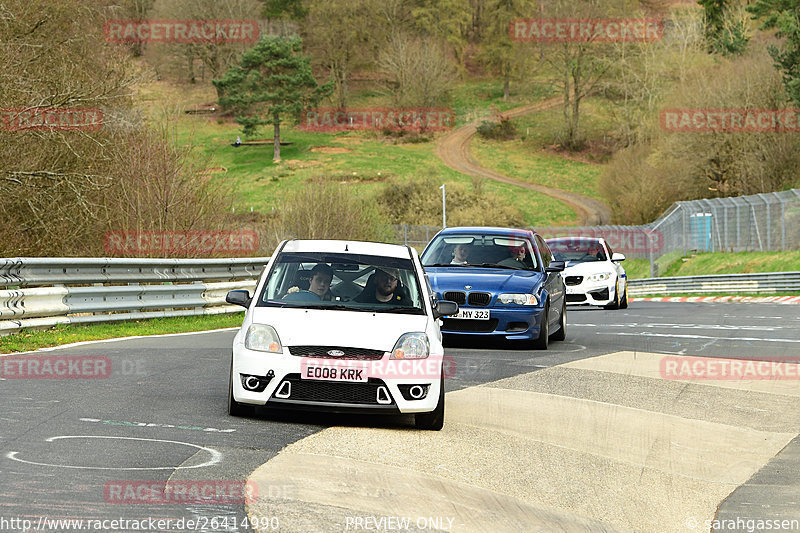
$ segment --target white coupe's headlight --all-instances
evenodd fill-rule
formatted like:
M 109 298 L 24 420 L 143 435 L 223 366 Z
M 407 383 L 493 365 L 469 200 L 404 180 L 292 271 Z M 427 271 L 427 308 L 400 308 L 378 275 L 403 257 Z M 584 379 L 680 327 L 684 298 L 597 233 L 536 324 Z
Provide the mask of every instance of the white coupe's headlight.
M 425 333 L 420 332 L 418 333 L 406 333 L 399 338 L 394 347 L 389 359 L 423 359 L 429 357 L 430 347 L 428 338 Z
M 282 346 L 276 330 L 272 326 L 254 323 L 248 328 L 245 339 L 245 347 L 250 350 L 282 354 Z
M 603 273 L 598 273 L 588 276 L 588 281 L 596 282 L 605 281 L 609 279 L 614 275 L 610 272 L 601 272 Z
M 531 305 L 538 305 L 538 300 L 535 294 L 526 294 L 508 293 L 506 294 L 502 294 L 498 296 L 498 302 L 502 304 Z

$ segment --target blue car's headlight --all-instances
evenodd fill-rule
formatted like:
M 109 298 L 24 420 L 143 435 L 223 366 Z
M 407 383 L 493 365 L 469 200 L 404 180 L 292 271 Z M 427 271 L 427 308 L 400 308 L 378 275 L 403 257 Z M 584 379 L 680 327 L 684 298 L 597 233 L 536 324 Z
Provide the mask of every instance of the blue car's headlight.
M 498 296 L 497 301 L 502 304 L 509 304 L 534 306 L 539 304 L 536 295 L 532 294 L 506 293 Z

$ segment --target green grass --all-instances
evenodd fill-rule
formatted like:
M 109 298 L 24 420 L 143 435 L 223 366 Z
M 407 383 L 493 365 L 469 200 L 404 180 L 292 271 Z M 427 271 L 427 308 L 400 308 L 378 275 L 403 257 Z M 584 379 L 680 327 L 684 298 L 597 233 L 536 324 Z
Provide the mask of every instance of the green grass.
M 779 293 L 739 293 L 735 294 L 715 292 L 703 292 L 701 293 L 690 293 L 668 294 L 662 294 L 658 293 L 630 296 L 630 298 L 652 298 L 650 297 L 669 298 L 698 297 L 727 297 L 731 296 L 736 297 L 771 297 L 792 296 L 796 296 L 800 295 L 800 292 L 790 293 L 783 292 Z
M 248 211 L 267 213 L 281 206 L 283 198 L 306 183 L 324 178 L 347 184 L 357 196 L 368 197 L 378 191 L 386 180 L 395 177 L 402 179 L 433 173 L 444 183 L 461 183 L 471 186 L 472 178 L 449 169 L 435 154 L 435 141 L 442 133 L 431 135 L 431 143 L 397 143 L 381 138 L 374 132 L 353 132 L 332 134 L 309 132 L 287 125 L 282 126 L 281 139 L 293 143 L 281 148 L 282 163 L 272 163 L 272 145 L 232 147 L 231 143 L 241 134 L 239 126 L 231 120 L 199 115 L 177 114 L 177 139 L 179 143 L 195 145 L 199 156 L 209 158 L 209 168 L 225 167 L 226 171 L 218 171 L 212 174 L 214 180 L 219 180 L 234 191 L 234 206 L 237 212 Z M 575 221 L 575 213 L 569 207 L 542 194 L 523 190 L 509 185 L 489 183 L 486 189 L 498 195 L 504 205 L 515 205 L 524 214 L 526 225 L 542 225 Z M 486 109 L 503 94 L 486 81 L 460 85 L 456 100 L 465 106 L 480 101 L 478 87 L 493 93 L 490 100 L 484 102 Z M 197 90 L 184 105 L 213 101 L 213 95 Z M 148 98 L 155 99 L 159 88 L 149 88 Z M 270 138 L 269 129 L 265 128 L 258 138 Z M 508 107 L 528 103 L 509 100 Z M 166 99 L 171 96 L 170 87 L 165 87 Z M 412 224 L 419 222 L 410 220 L 404 222 Z
M 512 120 L 527 146 L 533 150 L 545 148 L 552 148 L 561 141 L 565 127 L 563 107 L 558 106 L 537 113 L 516 118 Z M 580 109 L 579 133 L 589 145 L 596 144 L 603 145 L 609 141 L 608 132 L 614 128 L 614 122 L 607 109 L 607 103 L 604 99 L 597 97 L 589 97 L 582 101 Z M 604 162 L 606 158 L 593 153 L 580 154 L 590 161 L 600 163 Z
M 474 157 L 481 165 L 525 182 L 551 187 L 603 200 L 598 189 L 598 180 L 604 168 L 600 160 L 605 158 L 590 150 L 572 156 L 555 150 L 554 146 L 559 140 L 559 131 L 563 130 L 563 117 L 561 108 L 555 108 L 513 119 L 519 136 L 511 141 L 486 140 L 476 137 L 472 143 L 471 150 Z M 583 104 L 582 131 L 591 143 L 602 143 L 604 134 L 611 125 L 599 101 L 588 100 Z M 574 212 L 570 218 L 551 218 L 551 225 L 570 225 L 576 223 Z
M 597 186 L 597 181 L 603 169 L 601 165 L 592 164 L 566 159 L 558 155 L 537 150 L 533 150 L 523 141 L 519 139 L 504 142 L 483 140 L 476 137 L 472 144 L 472 154 L 481 165 L 522 181 L 560 189 L 596 198 L 601 198 Z
M 626 259 L 622 264 L 629 279 L 643 279 L 650 278 L 650 265 L 649 260 L 645 259 L 626 258 Z
M 780 252 L 701 253 L 683 257 L 680 252 L 672 252 L 657 259 L 659 277 L 691 276 L 704 275 L 796 271 L 800 271 L 800 250 Z M 649 260 L 628 258 L 623 264 L 630 279 L 639 279 L 650 278 L 650 265 Z
M 241 326 L 244 313 L 229 314 L 165 318 L 84 325 L 61 325 L 45 330 L 24 330 L 19 333 L 0 337 L 0 353 L 26 352 L 42 348 L 84 341 L 109 339 L 122 337 L 152 335 L 210 330 Z
M 663 271 L 662 276 L 685 276 L 746 273 L 800 271 L 800 250 L 782 252 L 750 252 L 728 253 L 700 253 L 681 258 L 671 264 Z
M 490 116 L 495 111 L 503 111 L 537 102 L 551 97 L 557 94 L 556 88 L 546 82 L 532 83 L 512 83 L 508 100 L 503 100 L 503 86 L 501 81 L 493 80 L 469 80 L 458 85 L 453 92 L 451 105 L 457 117 L 457 124 L 463 124 L 483 117 Z

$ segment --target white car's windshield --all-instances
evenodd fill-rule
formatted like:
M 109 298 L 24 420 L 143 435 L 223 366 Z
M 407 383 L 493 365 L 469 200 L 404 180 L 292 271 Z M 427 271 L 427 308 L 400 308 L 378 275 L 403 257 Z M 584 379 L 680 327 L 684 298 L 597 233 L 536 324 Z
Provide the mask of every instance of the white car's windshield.
M 532 250 L 530 242 L 526 239 L 514 236 L 488 235 L 452 234 L 437 236 L 426 249 L 421 258 L 423 266 L 454 266 L 496 268 L 523 270 L 537 270 L 538 266 L 536 257 Z
M 259 297 L 258 306 L 317 308 L 359 311 L 416 314 L 425 314 L 422 293 L 411 259 L 396 258 L 364 255 L 315 252 L 296 252 L 279 254 Z
M 548 241 L 548 245 L 553 253 L 555 260 L 572 263 L 591 262 L 607 261 L 607 257 L 604 249 L 600 242 L 595 240 L 558 240 Z

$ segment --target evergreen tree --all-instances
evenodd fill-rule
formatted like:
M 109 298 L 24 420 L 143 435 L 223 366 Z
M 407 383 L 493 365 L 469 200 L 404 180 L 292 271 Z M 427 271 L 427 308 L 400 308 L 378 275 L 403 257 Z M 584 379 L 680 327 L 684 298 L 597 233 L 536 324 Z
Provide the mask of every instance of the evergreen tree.
M 705 18 L 705 36 L 710 52 L 725 55 L 741 54 L 745 49 L 748 41 L 743 21 L 733 19 L 730 15 L 730 0 L 698 0 L 698 4 L 703 7 Z
M 781 48 L 771 45 L 767 48 L 775 63 L 776 68 L 782 73 L 785 90 L 795 105 L 800 106 L 800 0 L 758 0 L 754 5 L 748 6 L 747 10 L 757 18 L 762 20 L 762 30 L 777 29 L 776 36 L 786 40 Z
M 332 82 L 320 86 L 313 76 L 309 57 L 302 55 L 302 40 L 298 37 L 289 39 L 267 35 L 263 37 L 256 46 L 243 54 L 240 64 L 230 68 L 222 79 L 212 81 L 219 92 L 219 104 L 232 109 L 236 112 L 236 122 L 243 126 L 243 134 L 252 135 L 260 125 L 274 124 L 274 162 L 280 161 L 280 128 L 282 117 L 289 114 L 297 118 L 303 110 L 318 104 L 321 99 L 332 92 Z

